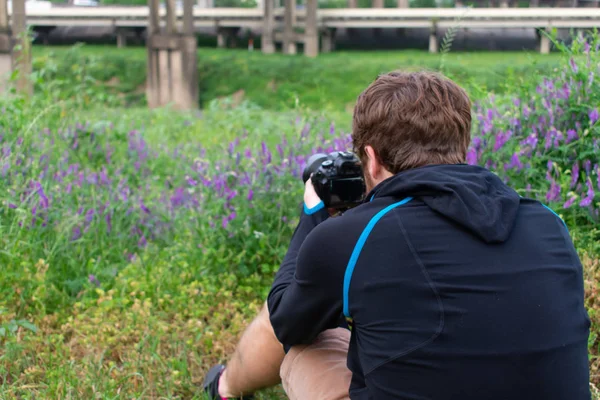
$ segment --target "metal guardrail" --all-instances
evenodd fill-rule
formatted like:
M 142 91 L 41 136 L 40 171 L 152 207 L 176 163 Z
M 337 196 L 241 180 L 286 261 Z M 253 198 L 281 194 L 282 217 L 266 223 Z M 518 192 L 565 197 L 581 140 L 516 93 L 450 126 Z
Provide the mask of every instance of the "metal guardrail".
M 318 14 L 318 23 L 320 28 L 427 28 L 434 24 L 441 29 L 456 26 L 464 28 L 587 28 L 600 27 L 600 8 L 482 8 L 476 9 L 454 8 L 397 9 L 393 8 L 377 9 L 319 9 Z M 49 9 L 27 10 L 27 21 L 29 25 L 42 26 L 93 26 L 146 27 L 148 17 L 148 7 L 107 6 L 93 7 L 53 7 Z M 261 9 L 235 8 L 194 8 L 195 27 L 234 27 L 257 28 L 262 27 L 263 13 Z M 283 8 L 275 9 L 276 24 L 283 23 Z M 305 10 L 297 10 L 296 15 L 299 24 L 303 24 L 305 17 Z M 182 10 L 177 11 L 178 20 L 182 18 Z M 164 18 L 166 10 L 162 9 L 159 14 Z

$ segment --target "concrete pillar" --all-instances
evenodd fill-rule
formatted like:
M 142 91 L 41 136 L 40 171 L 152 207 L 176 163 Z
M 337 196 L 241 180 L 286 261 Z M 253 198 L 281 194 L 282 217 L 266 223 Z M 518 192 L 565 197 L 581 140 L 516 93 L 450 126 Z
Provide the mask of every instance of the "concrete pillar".
M 16 89 L 21 93 L 29 95 L 32 93 L 32 85 L 29 78 L 31 73 L 31 48 L 26 29 L 26 17 L 25 0 L 12 0 L 12 28 L 9 22 L 9 17 L 6 0 L 0 0 L 0 92 L 9 89 L 10 83 L 10 77 L 13 71 L 18 71 Z
M 159 0 L 148 0 L 149 14 L 146 43 L 147 51 L 147 75 L 146 92 L 147 102 L 150 107 L 154 107 L 159 103 L 158 98 L 158 81 L 157 76 L 158 72 L 158 59 L 152 46 L 152 37 L 160 33 L 159 18 Z
M 296 13 L 296 0 L 285 0 L 284 5 L 284 22 L 283 45 L 283 53 L 292 55 L 297 53 L 295 38 Z
M 397 0 L 397 8 L 409 8 L 409 0 Z
M 12 70 L 12 52 L 13 48 L 12 39 L 12 33 L 9 24 L 7 5 L 7 0 L 0 0 L 0 91 L 5 92 L 8 88 L 8 83 Z
M 432 22 L 432 25 L 430 29 L 429 46 L 429 52 L 432 53 L 436 53 L 439 51 L 439 47 L 437 37 L 437 26 L 435 22 Z
M 127 38 L 128 30 L 122 29 L 117 28 L 116 32 L 117 46 L 118 48 L 122 48 L 126 46 L 126 42 Z
M 509 1 L 507 0 L 501 0 L 500 3 L 500 8 L 509 8 Z
M 275 22 L 274 15 L 274 0 L 264 0 L 263 26 L 261 42 L 262 42 L 261 49 L 263 54 L 271 54 L 275 52 L 274 37 L 274 26 Z
M 176 29 L 176 5 L 175 0 L 165 0 L 166 6 L 166 28 L 167 34 L 173 34 Z
M 225 28 L 217 28 L 217 47 L 220 48 L 226 48 L 227 46 L 227 32 Z
M 193 27 L 193 0 L 184 0 L 183 32 L 179 32 L 175 23 L 175 0 L 167 0 L 166 31 L 161 33 L 158 23 L 158 0 L 148 0 L 150 11 L 148 34 L 148 82 L 147 91 L 148 105 L 152 108 L 172 105 L 177 109 L 194 109 L 198 107 L 197 45 Z
M 348 8 L 357 8 L 358 5 L 357 0 L 348 0 L 347 5 Z
M 529 6 L 530 7 L 539 7 L 539 0 L 531 0 Z
M 31 45 L 27 33 L 26 10 L 25 0 L 13 0 L 12 5 L 12 29 L 15 42 L 20 45 L 20 50 L 14 51 L 13 56 L 14 68 L 19 71 L 17 83 L 17 89 L 22 93 L 30 95 L 32 92 L 32 84 L 30 80 L 31 68 Z
M 322 50 L 323 53 L 327 53 L 331 52 L 335 50 L 335 36 L 336 32 L 335 28 L 328 28 L 323 31 L 323 34 L 321 38 Z
M 544 33 L 547 33 L 549 29 L 545 29 L 547 30 L 541 32 L 540 39 L 540 53 L 543 54 L 549 54 L 550 52 L 550 47 L 551 43 L 549 37 Z
M 306 14 L 305 23 L 304 46 L 304 54 L 308 57 L 317 57 L 319 50 L 318 22 L 317 18 L 318 8 L 318 0 L 306 0 Z
M 10 35 L 4 33 L 0 33 L 0 93 L 3 93 L 7 91 L 9 87 L 9 82 L 12 71 L 12 41 Z

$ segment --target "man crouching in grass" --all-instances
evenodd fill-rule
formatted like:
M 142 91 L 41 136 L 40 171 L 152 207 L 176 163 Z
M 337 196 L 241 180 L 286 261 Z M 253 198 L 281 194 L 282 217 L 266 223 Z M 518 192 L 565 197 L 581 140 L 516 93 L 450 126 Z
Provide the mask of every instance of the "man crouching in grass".
M 337 400 L 341 399 L 578 400 L 590 399 L 587 345 L 590 325 L 584 303 L 582 267 L 567 229 L 558 216 L 540 202 L 521 197 L 486 168 L 464 164 L 471 131 L 471 103 L 465 91 L 444 77 L 431 73 L 392 73 L 378 77 L 358 98 L 353 117 L 353 143 L 363 167 L 368 193 L 363 204 L 331 219 L 308 179 L 301 217 L 264 308 L 244 333 L 228 365 L 217 365 L 208 372 L 204 388 L 213 399 L 251 398 L 257 390 L 281 383 L 291 400 Z

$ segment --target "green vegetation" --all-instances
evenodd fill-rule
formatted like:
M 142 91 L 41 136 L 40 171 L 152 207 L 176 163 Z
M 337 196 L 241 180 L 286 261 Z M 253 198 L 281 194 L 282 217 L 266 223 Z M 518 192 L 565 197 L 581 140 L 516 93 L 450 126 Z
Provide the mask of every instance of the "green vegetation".
M 349 148 L 350 107 L 356 95 L 379 73 L 399 68 L 440 67 L 440 56 L 411 52 L 373 53 L 336 53 L 309 60 L 302 57 L 265 56 L 239 51 L 199 50 L 204 110 L 200 113 L 177 113 L 170 110 L 123 109 L 123 104 L 139 104 L 145 69 L 144 49 L 52 49 L 58 56 L 49 58 L 47 49 L 35 48 L 35 95 L 28 99 L 14 94 L 0 99 L 0 313 L 0 399 L 56 399 L 203 399 L 198 389 L 205 371 L 215 362 L 227 358 L 239 336 L 263 302 L 295 226 L 303 188 L 298 174 L 313 151 Z M 600 60 L 597 38 L 588 46 L 580 42 L 560 56 L 544 58 L 510 53 L 447 54 L 442 69 L 467 87 L 477 100 L 473 107 L 474 134 L 468 162 L 487 165 L 525 194 L 545 201 L 565 219 L 585 267 L 586 303 L 593 323 L 590 344 L 592 381 L 598 384 L 600 255 L 598 113 L 600 82 L 592 72 Z M 262 399 L 284 399 L 280 387 L 260 394 Z M 244 89 L 244 99 L 222 98 Z M 485 94 L 490 87 L 497 93 L 492 97 Z
M 440 70 L 441 56 L 418 51 L 362 52 L 337 52 L 321 55 L 313 60 L 300 55 L 290 57 L 279 54 L 264 56 L 259 51 L 235 50 L 227 49 L 223 50 L 200 48 L 199 53 L 199 81 L 201 106 L 207 106 L 212 100 L 237 94 L 234 98 L 246 100 L 260 107 L 274 110 L 293 109 L 300 105 L 314 110 L 335 111 L 351 110 L 357 96 L 378 74 L 401 68 Z M 118 49 L 114 47 L 89 46 L 78 49 L 34 47 L 35 70 L 45 71 L 44 81 L 60 79 L 68 86 L 74 69 L 83 72 L 100 81 L 109 92 L 121 94 L 127 105 L 139 105 L 145 101 L 146 59 L 145 48 L 132 48 Z M 444 56 L 443 66 L 444 73 L 468 89 L 473 98 L 484 98 L 489 92 L 504 93 L 522 85 L 522 81 L 536 75 L 548 75 L 558 64 L 559 56 L 555 54 L 544 56 L 536 53 L 516 52 L 503 52 L 455 53 L 451 52 Z

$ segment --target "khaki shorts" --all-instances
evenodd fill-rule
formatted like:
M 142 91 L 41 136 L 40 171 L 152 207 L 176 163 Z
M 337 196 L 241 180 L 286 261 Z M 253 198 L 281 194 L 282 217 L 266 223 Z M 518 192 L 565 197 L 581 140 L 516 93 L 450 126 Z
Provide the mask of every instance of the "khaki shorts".
M 282 363 L 280 372 L 283 387 L 290 400 L 344 400 L 349 399 L 349 388 L 351 380 L 351 373 L 347 367 L 347 355 L 351 331 L 341 328 L 323 331 L 312 344 L 295 346 L 287 353 Z

